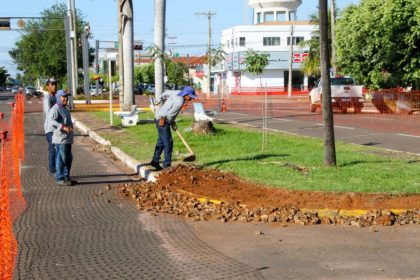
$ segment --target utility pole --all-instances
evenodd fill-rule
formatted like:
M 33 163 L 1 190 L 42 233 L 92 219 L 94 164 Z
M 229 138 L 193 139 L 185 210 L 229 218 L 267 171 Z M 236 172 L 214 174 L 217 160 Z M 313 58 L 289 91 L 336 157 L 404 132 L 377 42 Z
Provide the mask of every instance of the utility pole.
M 86 98 L 86 104 L 91 104 L 90 95 L 90 90 L 89 69 L 89 48 L 88 39 L 90 32 L 90 27 L 88 23 L 84 28 L 84 33 L 82 36 L 82 50 L 83 60 L 84 80 L 84 90 Z
M 72 59 L 72 47 L 71 36 L 70 17 L 67 15 L 65 15 L 64 18 L 65 33 L 66 51 L 67 71 L 67 79 L 69 90 L 69 91 L 72 95 L 73 92 L 73 69 L 72 64 L 73 66 Z
M 72 67 L 71 71 L 72 75 L 72 84 L 70 88 L 71 93 L 72 97 L 75 97 L 77 93 L 78 78 L 77 71 L 77 40 L 75 16 L 75 4 L 74 0 L 68 0 L 68 14 L 70 31 L 71 49 L 71 55 Z
M 294 29 L 293 25 L 291 22 L 290 29 L 291 27 L 290 36 L 290 55 L 289 64 L 288 83 L 288 97 L 290 98 L 292 95 L 292 74 L 293 68 L 292 70 L 293 62 L 293 45 L 294 39 L 293 41 Z
M 211 92 L 211 48 L 211 23 L 212 17 L 216 15 L 216 13 L 213 13 L 210 11 L 207 12 L 195 13 L 195 15 L 200 16 L 206 16 L 208 19 L 208 69 L 207 74 L 208 94 L 212 93 Z
M 96 40 L 95 45 L 95 71 L 97 77 L 99 75 L 99 45 L 100 41 L 98 40 Z M 97 78 L 95 80 L 95 86 L 96 96 L 98 96 L 99 92 L 99 79 Z
M 190 58 L 188 53 L 186 56 L 187 69 L 188 79 L 188 83 L 191 87 L 190 72 Z

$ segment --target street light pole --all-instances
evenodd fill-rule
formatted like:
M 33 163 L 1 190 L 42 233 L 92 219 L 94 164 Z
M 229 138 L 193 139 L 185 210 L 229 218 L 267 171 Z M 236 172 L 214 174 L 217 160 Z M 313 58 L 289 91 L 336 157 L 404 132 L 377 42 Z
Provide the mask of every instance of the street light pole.
M 82 48 L 83 60 L 84 80 L 84 90 L 86 98 L 86 104 L 91 104 L 90 93 L 90 88 L 89 71 L 89 48 L 88 39 L 90 32 L 90 27 L 88 23 L 84 28 L 84 33 L 82 36 Z
M 202 13 L 195 13 L 195 15 L 200 16 L 206 16 L 208 19 L 208 64 L 207 79 L 208 89 L 207 93 L 210 94 L 211 92 L 211 48 L 211 23 L 212 17 L 216 15 L 216 13 L 213 13 L 210 11 Z

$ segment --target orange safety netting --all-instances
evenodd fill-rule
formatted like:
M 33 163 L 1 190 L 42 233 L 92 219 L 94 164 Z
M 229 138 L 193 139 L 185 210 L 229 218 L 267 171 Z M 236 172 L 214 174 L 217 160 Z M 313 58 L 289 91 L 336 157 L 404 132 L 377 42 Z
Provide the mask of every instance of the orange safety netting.
M 12 279 L 17 249 L 17 243 L 13 231 L 13 223 L 26 208 L 26 202 L 22 194 L 20 176 L 20 165 L 24 155 L 24 97 L 22 93 L 16 94 L 16 103 L 12 103 L 12 110 L 8 122 L 4 118 L 4 114 L 0 112 L 0 138 L 1 144 L 0 171 L 0 279 Z

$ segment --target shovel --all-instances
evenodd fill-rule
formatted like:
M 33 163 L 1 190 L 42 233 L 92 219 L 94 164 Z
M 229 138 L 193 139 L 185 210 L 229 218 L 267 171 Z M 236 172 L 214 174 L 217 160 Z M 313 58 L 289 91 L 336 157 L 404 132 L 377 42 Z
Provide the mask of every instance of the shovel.
M 183 159 L 183 161 L 188 162 L 192 162 L 196 160 L 196 157 L 194 153 L 181 134 L 178 130 L 175 130 L 178 136 L 181 140 L 185 146 L 188 150 L 190 154 Z

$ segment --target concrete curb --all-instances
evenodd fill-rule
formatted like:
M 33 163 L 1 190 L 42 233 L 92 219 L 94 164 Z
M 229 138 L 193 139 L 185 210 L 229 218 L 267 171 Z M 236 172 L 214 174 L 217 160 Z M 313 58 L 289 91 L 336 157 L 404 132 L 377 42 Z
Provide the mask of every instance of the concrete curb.
M 103 138 L 98 134 L 90 129 L 84 124 L 78 120 L 72 117 L 75 127 L 78 129 L 84 134 L 89 136 L 91 138 L 96 142 L 100 144 L 105 146 L 109 146 L 112 153 L 124 164 L 138 174 L 147 181 L 152 182 L 157 182 L 157 172 L 151 167 L 146 163 L 141 163 L 125 153 L 120 149 L 112 145 L 111 141 L 107 140 Z

